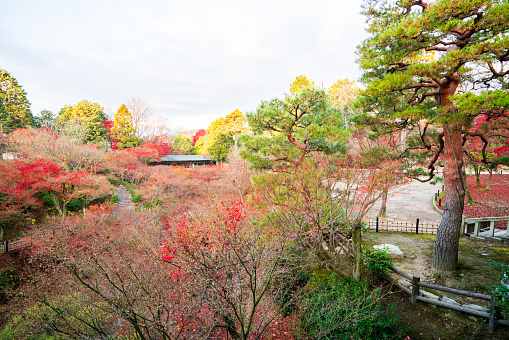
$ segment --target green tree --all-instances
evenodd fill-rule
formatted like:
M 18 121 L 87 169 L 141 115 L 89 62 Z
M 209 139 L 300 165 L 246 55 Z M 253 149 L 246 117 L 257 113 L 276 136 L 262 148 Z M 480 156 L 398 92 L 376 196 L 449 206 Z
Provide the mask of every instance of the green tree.
M 319 151 L 329 154 L 345 150 L 345 142 L 347 135 L 342 123 L 343 115 L 341 111 L 330 106 L 328 97 L 324 90 L 309 87 L 305 87 L 294 95 L 287 95 L 285 100 L 275 99 L 268 101 L 262 101 L 255 112 L 246 115 L 252 134 L 247 134 L 242 137 L 241 141 L 244 147 L 240 154 L 256 168 L 271 168 L 275 170 L 283 170 L 293 167 L 297 168 L 303 161 L 306 156 L 315 151 Z
M 54 113 L 51 111 L 46 109 L 42 109 L 44 110 L 41 110 L 38 116 L 34 117 L 35 121 L 35 126 L 38 127 L 51 127 L 56 117 Z
M 119 140 L 116 144 L 118 148 L 122 149 L 125 148 L 129 148 L 138 146 L 139 142 L 135 134 L 135 130 L 133 126 L 132 118 L 130 113 L 126 106 L 127 105 L 122 104 L 117 111 L 114 117 L 114 125 L 111 130 L 111 134 L 114 139 Z
M 231 146 L 234 142 L 232 136 L 229 134 L 223 133 L 219 133 L 214 136 L 214 142 L 209 145 L 207 150 L 213 160 L 219 161 L 226 158 L 227 155 L 230 150 Z
M 30 109 L 30 105 L 26 93 L 18 83 L 16 79 L 10 75 L 10 73 L 0 68 L 0 122 L 3 132 L 8 133 L 16 129 L 34 125 L 35 121 Z
M 423 149 L 433 151 L 433 156 L 428 164 L 429 180 L 434 176 L 434 165 L 443 150 L 445 186 L 445 210 L 438 230 L 433 257 L 433 269 L 442 272 L 454 271 L 457 263 L 459 241 L 465 192 L 462 173 L 463 163 L 463 138 L 468 138 L 468 129 L 473 119 L 480 114 L 494 118 L 498 115 L 506 115 L 505 111 L 509 106 L 509 94 L 506 90 L 509 71 L 505 63 L 509 60 L 509 1 L 487 1 L 467 0 L 461 1 L 439 0 L 428 3 L 421 0 L 365 0 L 364 13 L 368 19 L 370 37 L 359 46 L 360 64 L 364 71 L 362 81 L 365 86 L 360 103 L 367 113 L 357 121 L 369 125 L 379 124 L 387 130 L 391 128 L 399 130 L 418 127 Z M 428 139 L 427 135 L 432 129 L 439 132 L 434 140 Z M 468 92 L 457 91 L 462 87 L 474 89 Z
M 99 104 L 90 102 L 87 100 L 83 100 L 72 106 L 67 105 L 60 110 L 57 118 L 59 122 L 64 123 L 78 124 L 86 127 L 86 132 L 84 138 L 84 142 L 99 142 L 107 140 L 107 131 L 102 122 L 108 120 L 104 112 L 104 110 Z
M 177 150 L 178 154 L 188 155 L 193 154 L 194 154 L 194 148 L 192 144 L 192 138 L 185 136 L 181 134 L 178 134 L 173 137 L 173 146 L 175 150 Z

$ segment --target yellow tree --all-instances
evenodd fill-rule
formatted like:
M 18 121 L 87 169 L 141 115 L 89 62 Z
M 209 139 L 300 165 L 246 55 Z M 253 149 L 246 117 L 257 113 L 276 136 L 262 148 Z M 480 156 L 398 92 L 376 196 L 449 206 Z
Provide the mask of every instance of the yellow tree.
M 328 90 L 328 95 L 329 95 L 332 106 L 337 108 L 344 109 L 350 105 L 356 98 L 359 92 L 359 88 L 354 81 L 344 78 L 346 79 L 340 79 L 333 84 Z
M 214 159 L 218 160 L 224 158 L 229 151 L 232 144 L 236 147 L 237 143 L 237 136 L 246 130 L 246 125 L 244 115 L 237 109 L 223 118 L 219 118 L 213 121 L 207 130 L 207 133 L 204 140 L 204 145 L 203 149 L 205 154 L 210 155 Z
M 315 84 L 314 81 L 310 80 L 305 76 L 304 75 L 300 75 L 296 77 L 296 78 L 290 85 L 290 91 L 292 95 L 294 95 L 302 91 L 303 88 L 308 87 L 314 87 Z
M 123 103 L 117 111 L 114 118 L 114 125 L 111 130 L 111 134 L 113 139 L 117 140 L 116 146 L 121 149 L 125 148 L 136 147 L 138 144 L 138 140 L 135 134 L 135 130 L 133 126 L 132 118 L 130 113 L 126 106 Z
M 104 112 L 104 110 L 99 104 L 90 102 L 87 100 L 83 100 L 72 106 L 68 106 L 68 105 L 61 109 L 58 115 L 58 121 L 63 123 L 74 122 L 82 126 L 86 127 L 86 133 L 84 138 L 86 142 L 97 142 L 106 140 L 107 131 L 102 122 L 108 120 Z

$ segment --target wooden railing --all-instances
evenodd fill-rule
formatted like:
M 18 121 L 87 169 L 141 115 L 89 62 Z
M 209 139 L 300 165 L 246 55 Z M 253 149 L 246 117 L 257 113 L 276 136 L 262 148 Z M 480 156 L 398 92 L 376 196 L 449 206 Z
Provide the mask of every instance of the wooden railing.
M 498 319 L 498 312 L 496 306 L 496 300 L 494 296 L 487 295 L 468 291 L 455 289 L 433 284 L 420 282 L 420 276 L 412 276 L 396 269 L 397 268 L 389 268 L 395 273 L 402 276 L 411 282 L 411 289 L 405 287 L 397 282 L 393 282 L 398 288 L 411 295 L 411 302 L 416 303 L 420 301 L 442 307 L 477 316 L 489 319 L 489 331 L 494 332 L 498 325 L 509 326 L 509 322 L 503 319 Z M 420 287 L 422 287 L 468 297 L 489 301 L 489 312 L 485 312 L 469 308 L 463 306 L 432 299 L 421 296 Z
M 463 222 L 464 228 L 463 233 L 466 235 L 478 237 L 492 237 L 490 238 L 498 237 L 502 237 L 509 238 L 509 216 L 503 216 L 501 217 L 492 217 L 470 218 L 463 218 Z M 504 233 L 503 231 L 499 231 L 496 236 L 495 221 L 507 221 L 507 228 Z M 479 235 L 484 231 L 487 231 L 487 233 L 483 235 Z
M 11 250 L 17 249 L 32 245 L 32 241 L 30 239 L 26 238 L 19 238 L 17 239 L 16 239 L 0 241 L 0 254 L 7 252 Z

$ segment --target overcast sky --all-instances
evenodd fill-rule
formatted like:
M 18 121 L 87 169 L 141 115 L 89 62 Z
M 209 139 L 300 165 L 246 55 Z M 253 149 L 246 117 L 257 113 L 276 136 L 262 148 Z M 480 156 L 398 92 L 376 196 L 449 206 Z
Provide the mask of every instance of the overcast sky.
M 214 0 L 192 1 L 154 0 L 136 1 L 2 0 L 0 27 L 0 68 L 7 70 L 26 90 L 34 115 L 47 108 L 55 113 L 66 104 L 71 105 L 84 99 L 98 103 L 112 114 L 130 97 L 139 96 L 151 106 L 156 115 L 168 119 L 171 126 L 187 129 L 207 128 L 211 121 L 238 109 L 244 112 L 254 111 L 261 101 L 284 96 L 295 77 L 302 74 L 327 88 L 340 78 L 356 79 L 361 75 L 356 60 L 356 48 L 366 36 L 364 19 L 360 14 L 361 0 L 270 1 Z

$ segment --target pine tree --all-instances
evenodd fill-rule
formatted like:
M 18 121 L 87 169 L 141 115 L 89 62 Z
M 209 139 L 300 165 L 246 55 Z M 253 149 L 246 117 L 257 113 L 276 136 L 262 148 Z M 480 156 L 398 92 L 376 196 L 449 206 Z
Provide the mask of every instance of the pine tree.
M 364 71 L 362 81 L 366 87 L 359 102 L 367 113 L 356 121 L 373 126 L 378 125 L 381 131 L 389 131 L 419 128 L 419 139 L 423 144 L 420 148 L 433 153 L 428 164 L 429 180 L 435 175 L 435 164 L 443 151 L 445 190 L 445 210 L 438 230 L 433 258 L 433 270 L 449 273 L 456 268 L 465 192 L 462 173 L 464 140 L 471 137 L 468 132 L 472 122 L 477 116 L 484 115 L 493 119 L 506 115 L 509 104 L 509 94 L 507 90 L 509 51 L 509 2 L 490 0 L 439 0 L 427 2 L 420 0 L 365 0 L 364 13 L 368 18 L 370 37 L 359 46 L 360 64 Z M 431 129 L 438 130 L 435 138 L 428 136 Z
M 122 104 L 115 114 L 114 119 L 114 125 L 111 130 L 112 138 L 118 140 L 117 145 L 119 149 L 135 147 L 140 143 L 135 135 L 135 131 L 132 123 L 132 119 L 131 115 L 126 106 L 127 105 Z
M 30 105 L 26 93 L 18 83 L 16 79 L 10 75 L 10 73 L 0 68 L 0 123 L 2 126 L 2 130 L 4 133 L 8 133 L 16 129 L 34 125 L 35 121 L 30 109 Z

